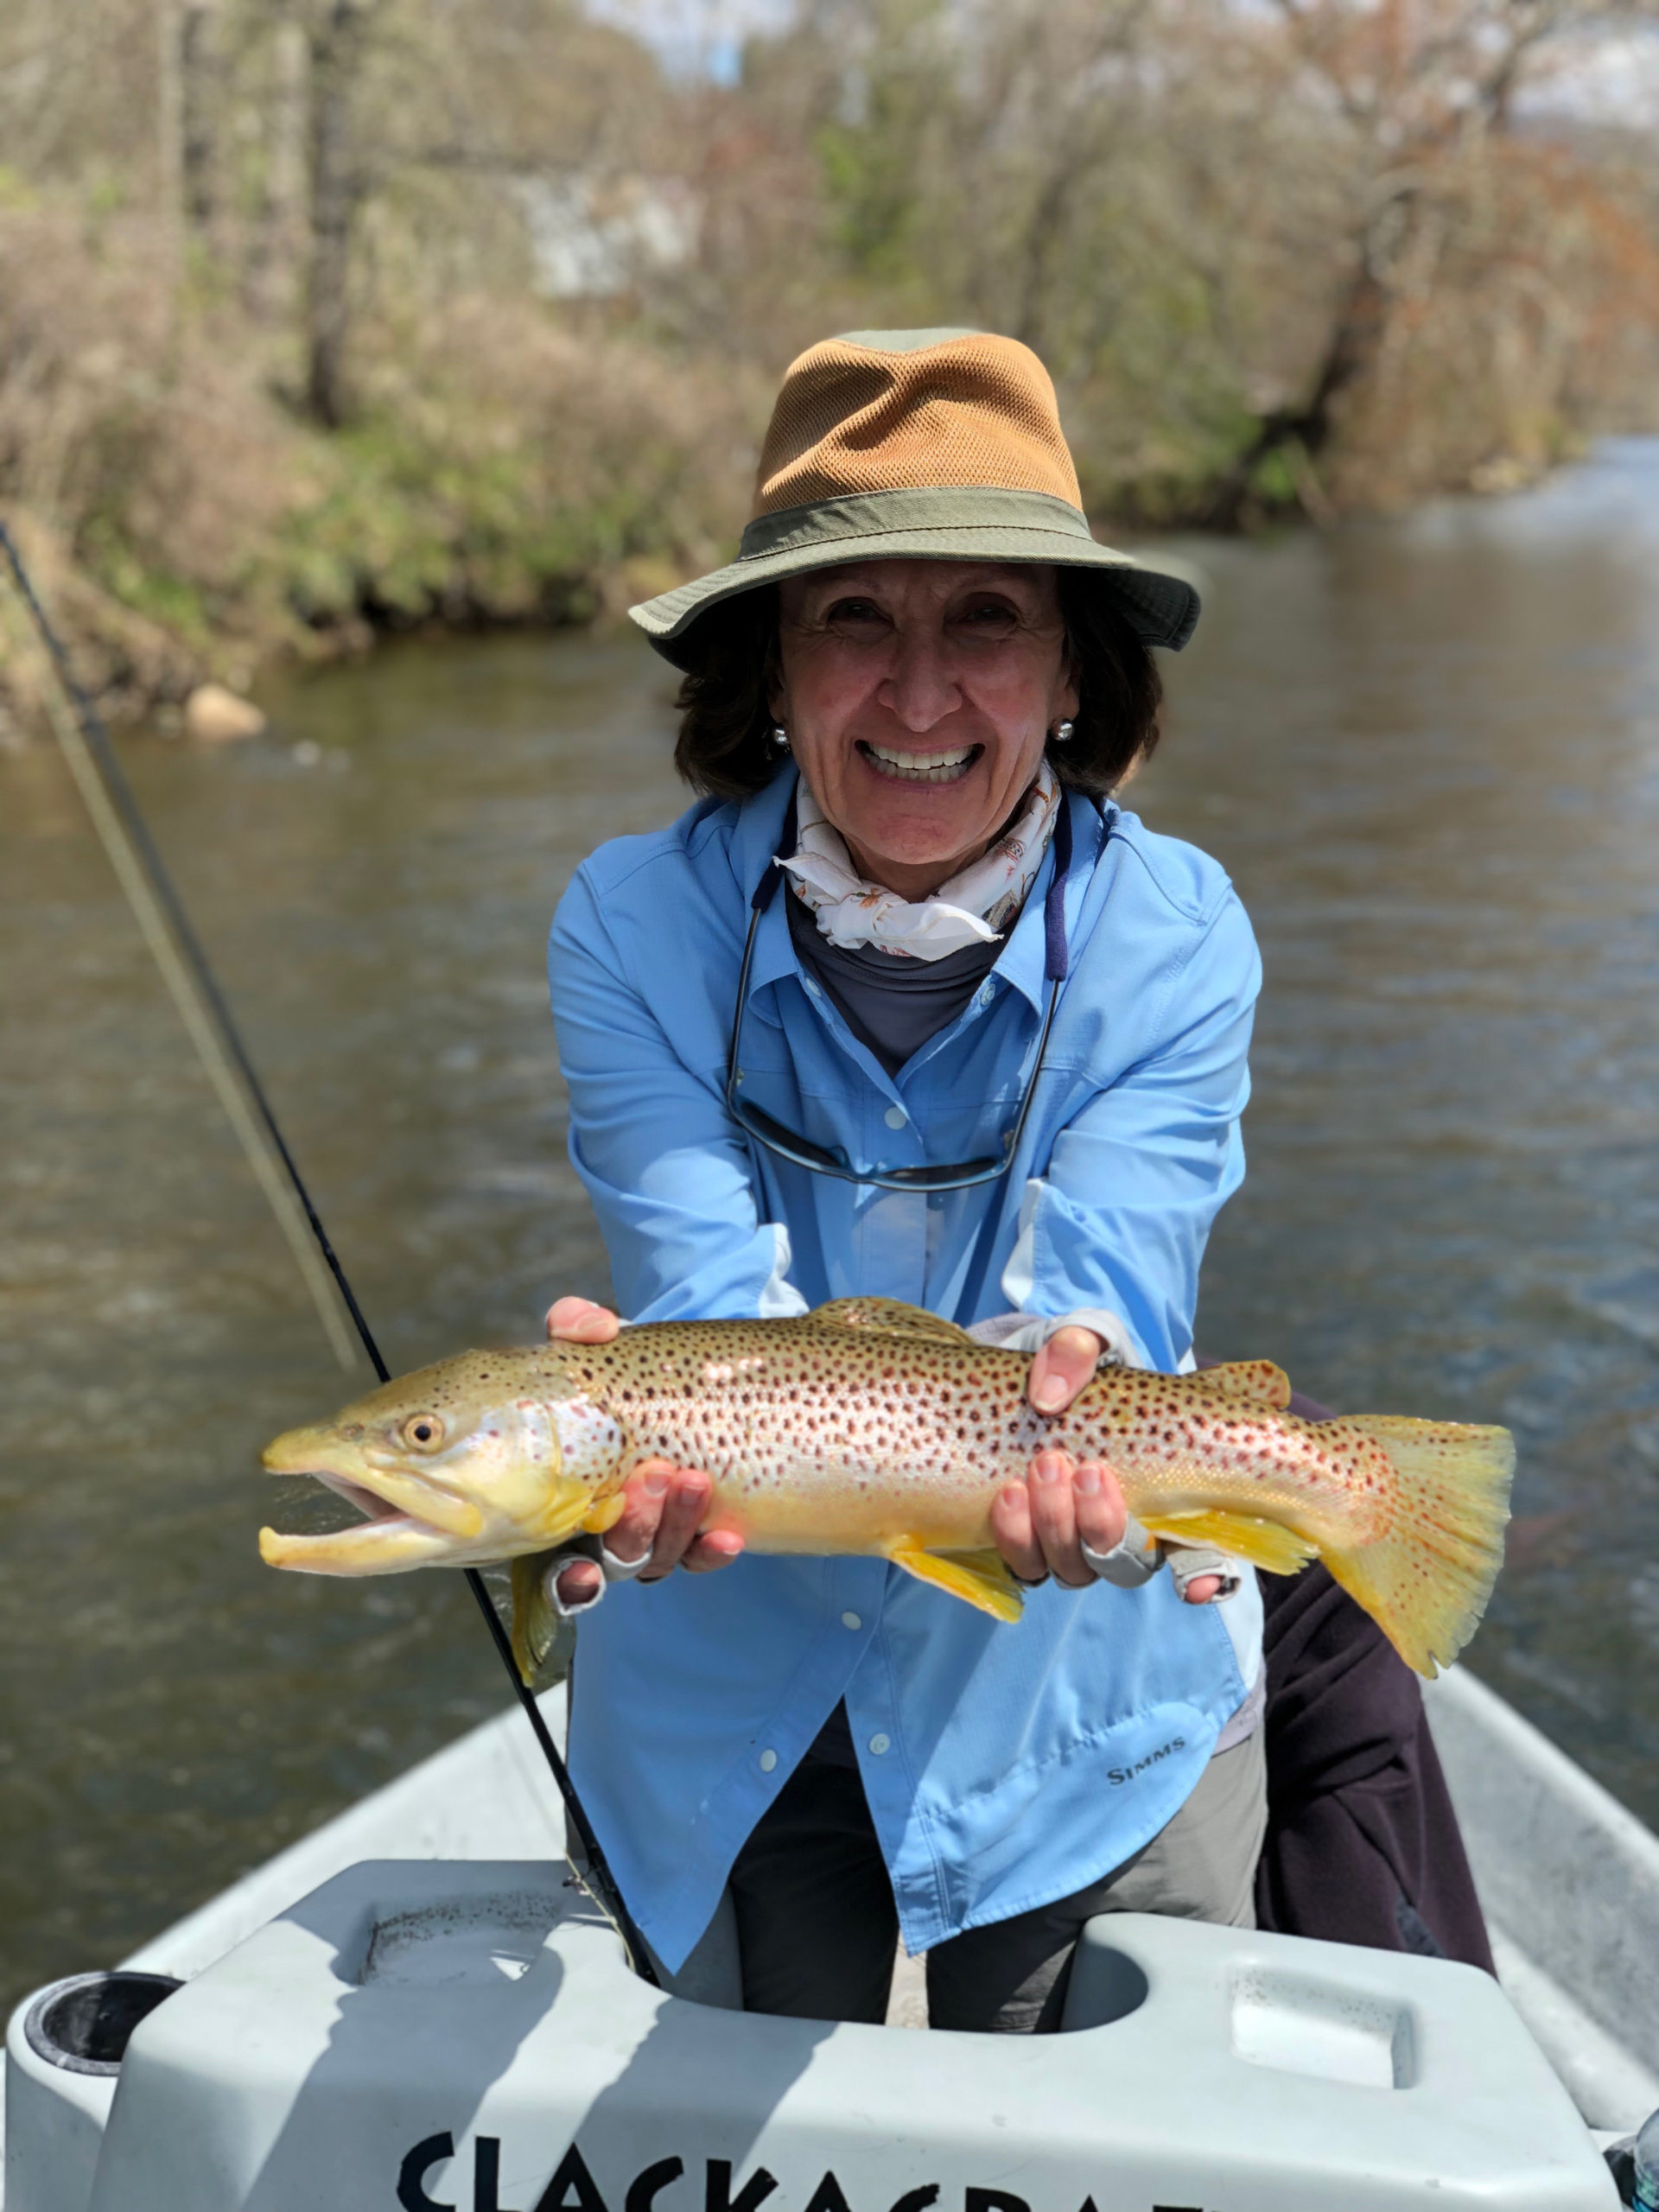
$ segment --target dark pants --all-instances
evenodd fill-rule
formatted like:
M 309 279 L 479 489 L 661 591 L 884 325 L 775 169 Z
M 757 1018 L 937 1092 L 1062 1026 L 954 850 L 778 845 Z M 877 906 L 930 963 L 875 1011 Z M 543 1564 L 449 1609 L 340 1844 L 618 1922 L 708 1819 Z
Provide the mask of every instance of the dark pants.
M 1052 2032 L 1060 2025 L 1073 1951 L 1085 1922 L 1104 1912 L 1153 1912 L 1246 1927 L 1254 1923 L 1253 1885 L 1267 1809 L 1260 1734 L 1211 1759 L 1185 1803 L 1154 1839 L 1101 1879 L 1050 1904 L 971 1930 L 931 1948 L 926 1960 L 929 2019 L 934 2027 L 1007 2033 Z M 730 1875 L 746 2010 L 797 2017 L 880 2022 L 886 2015 L 899 1932 L 890 1881 L 856 1767 L 808 1754 L 745 1846 Z
M 1427 1726 L 1419 1683 L 1373 1622 L 1318 1562 L 1294 1579 L 1262 1575 L 1268 1694 L 1265 1719 L 1269 1821 L 1256 1880 L 1257 1924 L 1276 1932 L 1458 1960 L 1494 1973 L 1490 1944 L 1451 1798 Z

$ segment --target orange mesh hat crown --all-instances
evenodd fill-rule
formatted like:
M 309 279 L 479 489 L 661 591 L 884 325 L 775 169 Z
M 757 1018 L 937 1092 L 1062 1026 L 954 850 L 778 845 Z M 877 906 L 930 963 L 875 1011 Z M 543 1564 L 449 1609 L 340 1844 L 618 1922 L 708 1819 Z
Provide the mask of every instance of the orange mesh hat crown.
M 851 333 L 810 346 L 787 370 L 761 452 L 753 512 L 735 562 L 631 609 L 632 617 L 670 661 L 688 665 L 690 627 L 714 603 L 783 577 L 860 558 L 925 558 L 1043 563 L 1093 570 L 1146 643 L 1178 649 L 1191 637 L 1201 605 L 1192 584 L 1096 542 L 1090 533 L 1050 378 L 1035 353 L 1018 341 L 992 334 L 939 330 Z

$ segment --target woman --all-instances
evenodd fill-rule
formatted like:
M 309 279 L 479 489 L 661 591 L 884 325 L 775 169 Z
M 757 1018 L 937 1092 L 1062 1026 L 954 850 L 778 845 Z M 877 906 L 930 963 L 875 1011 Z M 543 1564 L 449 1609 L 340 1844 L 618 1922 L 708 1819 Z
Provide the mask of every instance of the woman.
M 1211 1221 L 1243 1172 L 1238 1128 L 1259 965 L 1247 919 L 1219 867 L 1122 813 L 1109 794 L 1155 741 L 1160 687 L 1148 646 L 1183 645 L 1198 613 L 1192 588 L 1093 543 L 1046 372 L 1024 346 L 973 333 L 861 334 L 811 348 L 787 373 L 762 455 L 756 514 L 734 564 L 633 611 L 655 645 L 686 672 L 679 766 L 706 798 L 668 831 L 606 845 L 580 869 L 554 921 L 550 970 L 575 1165 L 596 1205 L 621 1303 L 632 1319 L 785 1314 L 854 1292 L 904 1299 L 1035 1352 L 1029 1393 L 1039 1412 L 1063 1408 L 1103 1357 L 1171 1370 L 1190 1363 L 1198 1266 Z M 1093 1912 L 1147 1909 L 1246 1925 L 1266 1808 L 1260 1732 L 1262 1605 L 1252 1576 L 1208 1554 L 1164 1573 L 1109 1471 L 1045 1452 L 995 1505 L 995 1542 L 1033 1594 L 1011 1630 L 871 1559 L 738 1559 L 734 1537 L 696 1533 L 709 1489 L 698 1470 L 641 1469 L 603 1560 L 616 1592 L 583 1628 L 570 1758 L 597 1832 L 643 1929 L 671 1969 L 687 1955 L 729 1884 L 751 2008 L 823 2017 L 881 2018 L 898 1929 L 928 1960 L 936 2024 L 1018 2031 L 1057 2026 L 1071 1945 Z M 604 1310 L 563 1300 L 549 1317 L 554 1333 L 601 1341 L 618 1326 Z M 601 1568 L 582 1563 L 556 1577 L 565 1605 L 592 1604 Z

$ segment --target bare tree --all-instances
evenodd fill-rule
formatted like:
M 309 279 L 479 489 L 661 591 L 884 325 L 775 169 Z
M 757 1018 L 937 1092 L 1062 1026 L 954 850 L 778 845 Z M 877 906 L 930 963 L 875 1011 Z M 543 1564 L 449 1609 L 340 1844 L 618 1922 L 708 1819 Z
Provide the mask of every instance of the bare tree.
M 306 285 L 305 390 L 308 409 L 325 428 L 339 428 L 347 415 L 346 359 L 350 316 L 351 250 L 354 231 L 372 179 L 354 130 L 359 86 L 373 32 L 386 0 L 321 0 L 308 26 L 309 95 L 308 167 L 309 249 Z
M 1422 298 L 1458 217 L 1457 200 L 1491 138 L 1508 130 L 1516 91 L 1529 60 L 1543 43 L 1589 13 L 1587 0 L 1388 0 L 1363 10 L 1344 0 L 1274 0 L 1287 37 L 1293 85 L 1298 73 L 1332 106 L 1346 139 L 1354 214 L 1343 251 L 1350 267 L 1336 298 L 1322 352 L 1300 401 L 1268 412 L 1214 491 L 1208 518 L 1224 525 L 1236 521 L 1265 462 L 1287 455 L 1306 505 L 1320 519 L 1328 505 L 1316 471 L 1332 439 L 1341 404 L 1363 380 L 1387 367 L 1402 343 L 1401 309 Z

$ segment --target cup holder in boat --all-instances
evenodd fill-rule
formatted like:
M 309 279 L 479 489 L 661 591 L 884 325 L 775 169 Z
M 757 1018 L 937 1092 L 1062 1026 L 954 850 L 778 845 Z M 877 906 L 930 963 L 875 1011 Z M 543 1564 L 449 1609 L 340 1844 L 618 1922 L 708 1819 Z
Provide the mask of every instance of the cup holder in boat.
M 33 2003 L 24 2021 L 24 2037 L 30 2050 L 49 2064 L 81 2075 L 111 2076 L 118 2072 L 134 2029 L 182 1983 L 174 1977 L 140 1972 L 117 1970 L 81 1974 L 51 1985 Z

